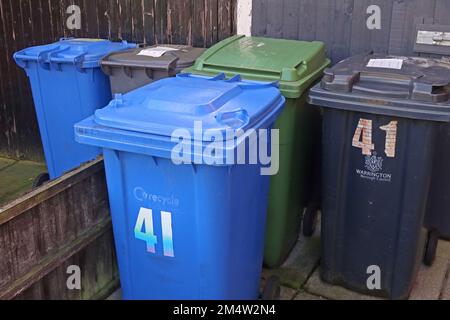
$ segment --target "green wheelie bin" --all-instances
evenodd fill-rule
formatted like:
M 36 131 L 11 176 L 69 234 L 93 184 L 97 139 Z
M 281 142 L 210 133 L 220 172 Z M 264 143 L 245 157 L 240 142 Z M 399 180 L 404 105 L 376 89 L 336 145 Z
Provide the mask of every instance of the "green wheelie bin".
M 306 92 L 314 84 L 319 81 L 325 68 L 329 66 L 330 62 L 327 58 L 324 43 L 315 41 L 308 42 L 257 37 L 233 36 L 213 46 L 198 58 L 194 66 L 181 72 L 209 76 L 223 73 L 230 78 L 238 74 L 247 80 L 279 82 L 281 91 L 286 99 L 286 107 L 276 124 L 275 128 L 280 130 L 280 141 L 279 172 L 271 178 L 265 248 L 265 266 L 272 268 L 277 267 L 283 263 L 297 242 L 304 208 L 307 204 L 309 196 L 308 186 L 311 185 L 310 176 L 313 171 L 312 154 L 315 146 L 320 148 L 320 137 L 314 135 L 315 129 L 321 127 L 315 108 L 311 108 L 306 101 Z

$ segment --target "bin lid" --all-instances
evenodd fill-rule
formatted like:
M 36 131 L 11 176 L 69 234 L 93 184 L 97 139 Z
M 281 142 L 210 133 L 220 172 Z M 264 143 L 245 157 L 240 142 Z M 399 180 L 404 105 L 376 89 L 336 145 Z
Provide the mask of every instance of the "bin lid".
M 89 68 L 98 67 L 101 59 L 106 55 L 112 52 L 124 50 L 137 47 L 135 44 L 130 44 L 125 41 L 115 43 L 108 40 L 100 39 L 76 38 L 64 38 L 59 41 L 51 44 L 27 48 L 15 54 L 14 57 L 20 66 L 27 61 L 36 61 L 47 64 L 56 63 L 54 64 L 71 63 L 83 68 Z
M 320 85 L 312 89 L 310 96 L 314 103 L 323 105 L 325 96 L 333 97 L 338 100 L 347 100 L 347 109 L 352 110 L 357 108 L 361 111 L 396 115 L 414 118 L 448 121 L 450 102 L 450 63 L 443 59 L 435 59 L 415 57 L 403 57 L 378 54 L 370 54 L 368 55 L 359 55 L 346 59 L 329 69 L 325 70 L 325 74 Z M 331 108 L 333 104 L 324 103 Z
M 232 139 L 236 136 L 230 136 L 227 131 L 241 129 L 245 131 L 252 128 L 257 129 L 262 120 L 275 112 L 280 113 L 285 101 L 278 88 L 276 83 L 268 83 L 241 81 L 239 76 L 229 80 L 225 80 L 225 75 L 220 75 L 214 78 L 194 76 L 186 74 L 173 78 L 169 78 L 155 82 L 124 95 L 118 93 L 115 98 L 106 108 L 97 110 L 95 114 L 95 123 L 105 127 L 162 136 L 171 137 L 177 129 L 186 129 L 196 141 L 213 141 L 214 137 L 208 134 L 198 138 L 194 129 L 196 123 L 200 125 L 203 132 L 208 131 L 211 135 L 220 134 L 224 140 Z
M 173 69 L 181 69 L 189 67 L 193 65 L 195 61 L 206 49 L 202 48 L 195 48 L 190 46 L 162 44 L 148 47 L 132 49 L 126 51 L 113 53 L 105 57 L 101 62 L 103 66 L 118 67 L 131 67 L 168 70 Z
M 234 36 L 217 44 L 206 51 L 197 61 L 193 67 L 184 71 L 199 74 L 215 74 L 223 72 L 228 76 L 239 74 L 246 79 L 262 81 L 279 81 L 282 93 L 288 98 L 299 98 L 306 89 L 322 75 L 322 71 L 330 64 L 330 60 L 326 58 L 325 44 L 316 40 L 312 42 L 290 40 L 256 37 Z

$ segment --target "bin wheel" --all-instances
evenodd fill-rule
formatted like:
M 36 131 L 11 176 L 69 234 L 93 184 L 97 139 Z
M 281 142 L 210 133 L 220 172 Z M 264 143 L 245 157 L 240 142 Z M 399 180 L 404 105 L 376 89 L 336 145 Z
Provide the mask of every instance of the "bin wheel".
M 433 264 L 435 259 L 436 255 L 437 248 L 440 236 L 438 231 L 436 230 L 430 230 L 428 234 L 428 238 L 425 251 L 424 261 L 425 265 L 430 266 Z
M 262 300 L 269 301 L 280 300 L 281 292 L 281 283 L 279 277 L 275 276 L 271 276 L 266 282 L 262 296 Z
M 312 237 L 314 234 L 316 229 L 317 223 L 317 218 L 319 213 L 317 207 L 311 204 L 306 208 L 303 218 L 303 225 L 302 227 L 303 231 L 303 235 L 308 238 Z
M 33 189 L 41 187 L 44 184 L 50 180 L 50 177 L 48 173 L 41 173 L 34 179 L 32 187 Z

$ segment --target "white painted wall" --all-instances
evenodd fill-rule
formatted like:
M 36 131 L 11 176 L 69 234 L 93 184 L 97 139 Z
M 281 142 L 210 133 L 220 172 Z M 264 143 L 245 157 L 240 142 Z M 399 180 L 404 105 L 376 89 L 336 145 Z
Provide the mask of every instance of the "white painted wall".
M 237 34 L 240 35 L 251 36 L 252 20 L 252 0 L 238 0 L 237 5 Z

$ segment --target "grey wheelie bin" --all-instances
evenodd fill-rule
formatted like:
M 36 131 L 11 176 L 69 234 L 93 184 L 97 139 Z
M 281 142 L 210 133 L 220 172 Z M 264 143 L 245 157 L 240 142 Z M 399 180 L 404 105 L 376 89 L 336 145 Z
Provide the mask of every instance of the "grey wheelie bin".
M 439 61 L 419 58 L 405 58 L 380 55 L 363 55 L 350 58 L 327 70 L 321 83 L 310 91 L 310 103 L 323 107 L 324 119 L 323 126 L 322 251 L 321 270 L 322 278 L 327 282 L 343 286 L 363 293 L 395 299 L 403 299 L 408 297 L 426 246 L 426 230 L 423 226 L 433 170 L 434 154 L 439 151 L 437 141 L 441 128 L 447 128 L 450 120 L 449 86 L 450 82 L 450 66 Z
M 101 62 L 103 72 L 110 77 L 111 87 L 113 94 L 121 93 L 123 94 L 161 79 L 177 75 L 180 71 L 193 65 L 195 61 L 206 49 L 180 45 L 157 45 L 149 47 L 141 47 L 121 52 L 112 53 L 104 58 Z

